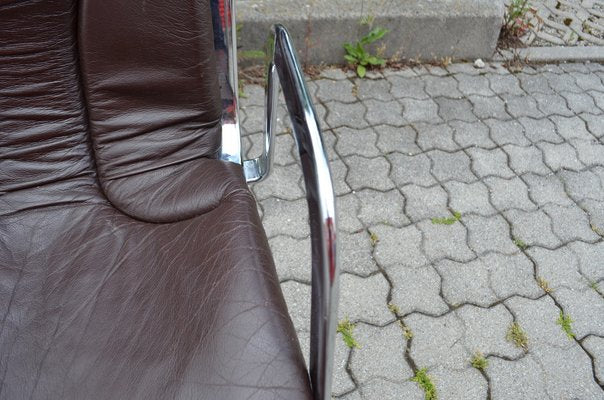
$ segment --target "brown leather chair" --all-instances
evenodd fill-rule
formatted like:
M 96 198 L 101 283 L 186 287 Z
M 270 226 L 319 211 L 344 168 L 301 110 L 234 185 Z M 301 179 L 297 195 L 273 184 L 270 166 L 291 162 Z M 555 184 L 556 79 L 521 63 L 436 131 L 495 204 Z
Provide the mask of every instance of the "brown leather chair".
M 210 0 L 0 0 L 0 399 L 329 399 L 337 288 L 334 201 L 330 175 L 318 125 L 287 32 L 278 25 L 273 32 L 274 55 L 268 66 L 266 148 L 260 158 L 242 161 L 237 106 L 237 79 L 232 0 L 212 18 Z M 292 120 L 306 182 L 313 246 L 310 374 L 306 368 L 280 288 L 266 236 L 246 182 L 261 179 L 269 172 L 277 88 L 280 81 Z

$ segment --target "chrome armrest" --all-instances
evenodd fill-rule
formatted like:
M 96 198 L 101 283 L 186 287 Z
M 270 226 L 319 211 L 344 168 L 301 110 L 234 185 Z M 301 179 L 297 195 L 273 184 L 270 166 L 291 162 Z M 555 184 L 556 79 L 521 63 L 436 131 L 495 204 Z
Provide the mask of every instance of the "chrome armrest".
M 306 189 L 311 233 L 312 262 L 311 339 L 309 365 L 309 375 L 315 400 L 331 400 L 331 392 L 339 290 L 339 270 L 337 260 L 337 241 L 334 191 L 327 157 L 316 115 L 288 32 L 282 25 L 276 25 L 271 32 L 265 103 L 265 125 L 264 148 L 262 154 L 254 159 L 242 160 L 238 110 L 238 86 L 234 0 L 227 0 L 223 3 L 225 8 L 220 21 L 220 39 L 215 42 L 223 106 L 221 159 L 242 165 L 247 182 L 259 181 L 269 174 L 271 167 L 279 89 L 281 85 L 293 127 L 293 134 L 300 156 Z

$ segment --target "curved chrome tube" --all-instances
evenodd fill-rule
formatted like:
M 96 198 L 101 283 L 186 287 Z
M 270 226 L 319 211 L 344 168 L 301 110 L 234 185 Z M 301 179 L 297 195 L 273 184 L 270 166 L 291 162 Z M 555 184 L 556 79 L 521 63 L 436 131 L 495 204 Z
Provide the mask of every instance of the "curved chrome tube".
M 248 182 L 259 181 L 269 174 L 271 166 L 279 89 L 279 83 L 282 88 L 293 127 L 294 138 L 299 152 L 305 182 L 310 222 L 312 254 L 312 288 L 310 362 L 309 371 L 314 400 L 331 400 L 331 393 L 339 291 L 339 271 L 337 253 L 337 241 L 335 199 L 329 165 L 318 122 L 289 34 L 283 26 L 275 25 L 270 42 L 265 104 L 265 136 L 263 153 L 257 158 L 242 161 L 238 113 L 238 85 L 236 55 L 236 38 L 234 0 L 225 0 L 221 26 L 221 39 L 216 47 L 223 104 L 221 159 L 241 164 Z

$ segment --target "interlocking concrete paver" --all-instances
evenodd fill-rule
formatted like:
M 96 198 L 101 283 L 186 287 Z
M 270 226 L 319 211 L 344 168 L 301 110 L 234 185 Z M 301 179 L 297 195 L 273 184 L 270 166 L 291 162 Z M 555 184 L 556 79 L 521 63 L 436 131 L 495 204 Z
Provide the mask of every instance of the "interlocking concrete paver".
M 384 325 L 392 322 L 394 318 L 385 305 L 389 288 L 388 283 L 382 274 L 376 274 L 366 278 L 359 277 L 348 273 L 342 273 L 340 279 L 340 301 L 338 309 L 339 321 L 347 317 L 351 321 L 360 321 L 377 325 Z
M 476 253 L 481 254 L 494 251 L 506 254 L 513 254 L 518 250 L 510 237 L 510 227 L 503 217 L 497 215 L 486 217 L 475 215 L 463 216 L 463 222 L 468 230 L 468 241 L 469 245 Z
M 392 304 L 397 306 L 403 315 L 413 312 L 420 312 L 433 315 L 440 315 L 448 310 L 448 306 L 440 296 L 441 279 L 432 266 L 427 266 L 419 268 L 409 268 L 394 265 L 388 268 L 388 274 L 393 284 L 392 297 Z
M 386 125 L 379 125 L 374 128 L 378 135 L 377 146 L 382 153 L 386 154 L 394 152 L 410 155 L 416 154 L 421 152 L 421 150 L 416 143 L 417 132 L 409 126 L 399 127 L 394 127 Z
M 404 213 L 405 205 L 405 198 L 395 189 L 386 192 L 382 192 L 370 189 L 365 189 L 356 192 L 357 198 L 359 199 L 361 207 L 358 213 L 358 218 L 362 221 L 364 225 L 370 227 L 379 224 L 387 224 L 396 226 L 407 225 L 410 221 Z
M 508 167 L 508 158 L 505 152 L 498 148 L 493 149 L 471 148 L 467 150 L 467 151 L 472 161 L 472 170 L 477 176 L 481 178 L 489 176 L 498 176 L 502 178 L 513 178 L 515 175 L 513 171 Z
M 521 73 L 512 74 L 499 64 L 488 64 L 480 70 L 469 64 L 454 64 L 445 68 L 428 66 L 371 72 L 366 80 L 355 77 L 354 71 L 326 70 L 309 87 L 324 128 L 324 141 L 331 166 L 338 205 L 339 250 L 342 273 L 340 315 L 357 323 L 356 337 L 362 348 L 350 350 L 337 338 L 333 395 L 346 400 L 424 398 L 422 390 L 411 380 L 412 368 L 427 368 L 441 399 L 506 398 L 603 399 L 602 383 L 604 320 L 604 108 L 604 66 L 596 64 L 524 67 Z M 310 237 L 298 156 L 284 106 L 279 106 L 274 173 L 267 181 L 253 185 L 285 297 L 307 362 L 310 336 Z M 258 156 L 262 149 L 264 90 L 259 86 L 244 86 L 247 97 L 241 99 L 246 157 Z M 507 339 L 511 321 L 517 321 L 528 336 L 528 348 L 519 348 Z M 487 356 L 486 378 L 469 364 L 476 350 Z M 576 339 L 569 338 L 557 322 L 562 310 L 570 316 Z M 461 219 L 447 226 L 431 219 L 449 217 L 460 211 Z M 408 327 L 413 336 L 408 344 L 397 317 Z
M 477 304 L 486 308 L 498 300 L 489 285 L 489 270 L 479 258 L 472 261 L 463 263 L 446 260 L 437 263 L 435 267 L 442 277 L 442 289 L 443 295 L 449 304 L 456 306 L 465 303 Z
M 372 326 L 365 324 L 358 324 L 354 332 L 355 339 L 359 342 L 360 348 L 354 349 L 352 353 L 350 367 L 353 374 L 357 380 L 362 386 L 374 379 L 379 378 L 396 382 L 401 382 L 410 378 L 413 376 L 411 368 L 407 364 L 405 360 L 405 352 L 406 342 L 401 328 L 396 322 L 386 327 L 381 328 Z
M 370 188 L 378 190 L 388 190 L 394 188 L 394 183 L 389 179 L 390 165 L 385 157 L 367 158 L 355 155 L 344 158 L 349 170 L 346 181 L 353 190 L 358 190 L 364 188 Z
M 406 185 L 401 190 L 407 201 L 406 213 L 412 221 L 418 221 L 451 214 L 447 208 L 448 196 L 446 191 L 439 186 L 435 186 L 428 188 L 415 185 Z

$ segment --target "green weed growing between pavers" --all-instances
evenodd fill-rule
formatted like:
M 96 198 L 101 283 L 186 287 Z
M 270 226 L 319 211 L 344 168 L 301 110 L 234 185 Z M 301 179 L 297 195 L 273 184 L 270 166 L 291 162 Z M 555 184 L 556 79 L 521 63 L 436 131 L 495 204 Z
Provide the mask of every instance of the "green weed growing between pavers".
M 485 371 L 488 366 L 488 361 L 481 352 L 476 352 L 473 356 L 470 361 L 470 364 L 475 368 L 481 371 Z
M 433 224 L 444 225 L 451 225 L 461 220 L 461 213 L 457 211 L 453 211 L 453 216 L 449 217 L 439 218 L 432 218 L 431 221 Z
M 362 78 L 366 75 L 367 68 L 377 66 L 381 67 L 385 65 L 386 60 L 367 51 L 366 46 L 381 39 L 389 32 L 387 29 L 376 27 L 354 44 L 348 43 L 344 44 L 344 48 L 346 52 L 345 58 L 348 63 L 356 67 L 356 72 L 359 77 Z
M 359 344 L 356 340 L 353 335 L 354 327 L 355 329 L 355 324 L 351 323 L 347 318 L 338 323 L 337 332 L 342 334 L 343 342 L 350 348 L 360 348 Z
M 518 248 L 522 250 L 526 250 L 528 247 L 528 246 L 523 240 L 516 238 L 514 238 L 513 242 Z
M 561 310 L 558 318 L 557 323 L 558 324 L 559 324 L 564 332 L 566 333 L 569 338 L 574 338 L 575 336 L 574 332 L 572 331 L 572 327 L 571 325 L 573 321 L 572 320 L 570 316 L 571 315 L 566 314 L 562 311 Z
M 513 343 L 518 347 L 527 350 L 528 348 L 528 338 L 526 334 L 517 322 L 513 322 L 509 327 L 506 337 L 507 340 Z
M 415 375 L 412 379 L 412 381 L 416 382 L 420 388 L 424 391 L 425 395 L 425 400 L 437 400 L 437 394 L 436 389 L 430 377 L 427 373 L 427 368 L 423 368 L 416 371 Z
M 537 277 L 537 282 L 539 286 L 542 290 L 547 293 L 551 293 L 552 292 L 552 288 L 549 285 L 549 283 L 545 278 L 541 277 Z
M 379 238 L 376 233 L 370 232 L 370 239 L 372 247 L 375 247 L 379 241 Z

